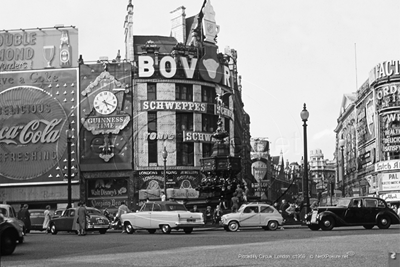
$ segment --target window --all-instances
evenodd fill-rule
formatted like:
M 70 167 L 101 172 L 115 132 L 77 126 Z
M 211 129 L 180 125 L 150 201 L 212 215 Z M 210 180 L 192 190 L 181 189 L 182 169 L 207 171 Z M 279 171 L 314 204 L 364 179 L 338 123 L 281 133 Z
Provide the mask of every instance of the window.
M 365 199 L 364 202 L 364 206 L 367 207 L 377 207 L 377 201 L 373 199 Z
M 256 206 L 248 206 L 250 207 L 246 207 L 244 211 L 244 213 L 258 213 L 258 207 Z
M 142 209 L 140 210 L 143 211 L 152 211 L 152 209 L 153 203 L 145 203 Z
M 177 165 L 180 166 L 194 166 L 194 143 L 185 143 L 181 141 L 179 142 L 177 142 Z
M 154 204 L 153 209 L 153 211 L 161 211 L 161 208 L 160 204 Z
M 202 102 L 213 103 L 214 105 L 216 96 L 215 90 L 216 89 L 212 87 L 202 86 Z
M 224 122 L 225 130 L 229 135 L 230 132 L 230 119 L 228 118 L 224 118 Z
M 151 140 L 148 139 L 148 162 L 151 163 L 157 163 L 158 157 L 157 143 L 157 139 Z M 157 132 L 157 112 L 148 112 L 148 131 L 149 133 L 153 132 Z
M 210 157 L 212 155 L 213 149 L 213 144 L 211 143 L 203 143 L 202 146 L 202 156 L 203 158 L 208 157 Z
M 193 129 L 193 113 L 176 113 L 176 127 L 177 132 L 186 131 L 192 131 Z
M 148 83 L 147 86 L 147 100 L 155 100 L 157 99 L 156 84 L 154 83 Z
M 182 100 L 189 101 L 193 101 L 193 86 L 189 84 L 176 84 L 175 86 L 176 100 Z
M 266 206 L 262 206 L 261 209 L 261 213 L 273 213 L 274 211 L 274 209 L 270 207 Z
M 217 129 L 217 125 L 218 117 L 217 115 L 203 114 L 202 115 L 202 131 L 205 132 L 213 132 Z

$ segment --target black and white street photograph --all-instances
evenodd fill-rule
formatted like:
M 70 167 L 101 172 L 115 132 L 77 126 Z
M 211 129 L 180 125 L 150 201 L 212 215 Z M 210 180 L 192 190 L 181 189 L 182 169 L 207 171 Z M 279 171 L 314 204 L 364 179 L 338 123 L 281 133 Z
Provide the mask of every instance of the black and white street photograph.
M 0 20 L 0 267 L 130 266 L 167 267 L 315 266 L 400 267 L 400 37 L 400 2 L 396 0 L 356 0 L 352 1 L 300 0 L 272 1 L 184 0 L 2 0 Z

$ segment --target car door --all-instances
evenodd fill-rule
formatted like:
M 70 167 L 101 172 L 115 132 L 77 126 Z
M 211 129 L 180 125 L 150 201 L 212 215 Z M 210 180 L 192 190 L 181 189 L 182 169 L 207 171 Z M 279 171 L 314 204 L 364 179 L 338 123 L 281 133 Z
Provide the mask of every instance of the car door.
M 346 223 L 351 224 L 356 224 L 359 222 L 359 218 L 362 211 L 360 207 L 361 207 L 361 199 L 352 199 L 349 204 L 347 209 L 345 213 L 344 219 Z
M 240 215 L 240 225 L 243 226 L 259 226 L 260 224 L 260 218 L 259 207 L 256 205 L 249 205 L 251 206 L 247 206 Z
M 377 208 L 378 204 L 376 199 L 363 199 L 363 219 L 365 223 L 374 223 L 375 221 L 375 217 L 377 213 Z
M 146 203 L 145 203 L 140 211 L 140 212 L 137 213 L 135 217 L 135 223 L 134 227 L 140 229 L 140 228 L 147 229 L 151 228 L 151 217 L 153 205 L 153 203 L 148 202 Z
M 165 219 L 162 212 L 161 205 L 157 203 L 154 203 L 152 209 L 150 216 L 150 227 L 154 229 L 158 229 L 161 222 Z
M 57 219 L 57 221 L 56 226 L 58 230 L 63 231 L 70 231 L 72 230 L 73 222 L 74 222 L 76 213 L 74 209 L 67 209 L 62 215 L 62 216 Z

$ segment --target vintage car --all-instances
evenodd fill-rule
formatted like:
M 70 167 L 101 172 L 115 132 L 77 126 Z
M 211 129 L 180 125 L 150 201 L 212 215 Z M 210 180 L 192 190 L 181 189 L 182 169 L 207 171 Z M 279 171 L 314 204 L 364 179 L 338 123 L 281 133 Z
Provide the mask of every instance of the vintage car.
M 15 224 L 8 222 L 3 215 L 0 215 L 0 256 L 3 255 L 11 255 L 14 251 L 16 247 L 18 241 L 22 244 L 21 240 L 23 240 L 23 235 L 22 231 L 20 227 L 16 227 Z
M 279 226 L 283 224 L 283 218 L 281 214 L 275 208 L 270 205 L 262 203 L 248 203 L 241 206 L 238 211 L 234 213 L 230 213 L 223 215 L 220 222 L 224 227 L 225 231 L 238 231 L 240 227 L 261 227 L 265 230 L 276 230 Z
M 44 213 L 45 209 L 31 209 L 30 211 L 29 209 L 31 224 L 30 230 L 32 230 L 43 231 Z
M 366 229 L 371 229 L 376 225 L 381 229 L 385 229 L 389 228 L 391 224 L 400 224 L 400 217 L 391 209 L 383 199 L 372 197 L 347 197 L 339 199 L 336 206 L 322 206 L 314 208 L 312 211 L 305 215 L 305 222 L 310 229 L 314 231 L 321 229 L 324 230 L 331 230 L 335 227 L 346 226 L 362 226 Z
M 73 232 L 78 233 L 78 226 L 77 221 L 78 215 L 77 213 L 78 207 L 73 207 L 75 208 L 70 208 L 65 210 L 60 217 L 52 218 L 49 223 L 50 227 L 50 232 L 54 235 L 61 231 Z M 109 228 L 110 222 L 98 209 L 90 207 L 86 207 L 87 213 L 87 222 L 86 231 L 98 231 L 104 235 Z
M 25 226 L 24 222 L 18 219 L 17 218 L 17 214 L 12 206 L 8 204 L 0 204 L 0 213 L 2 214 L 6 221 L 14 225 L 17 229 L 21 231 L 24 236 L 28 231 Z M 22 235 L 19 239 L 19 243 L 23 243 L 23 237 Z
M 121 215 L 122 224 L 125 230 L 128 234 L 132 234 L 135 230 L 139 230 L 143 229 L 152 234 L 156 232 L 158 228 L 165 234 L 169 234 L 172 229 L 178 230 L 182 229 L 186 234 L 190 234 L 193 230 L 193 228 L 200 227 L 204 225 L 203 213 L 195 213 L 189 212 L 183 204 L 171 201 L 150 201 L 145 203 L 144 203 L 139 211 L 132 213 L 128 213 Z

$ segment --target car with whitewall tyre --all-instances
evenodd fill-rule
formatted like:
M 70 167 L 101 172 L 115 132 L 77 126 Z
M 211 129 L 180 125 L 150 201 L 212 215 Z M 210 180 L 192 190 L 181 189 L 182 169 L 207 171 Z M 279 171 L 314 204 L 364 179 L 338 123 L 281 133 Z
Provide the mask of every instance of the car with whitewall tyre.
M 400 218 L 388 205 L 383 199 L 374 197 L 348 197 L 344 198 L 340 198 L 335 206 L 320 206 L 313 209 L 312 211 L 305 215 L 305 222 L 311 231 L 316 231 L 320 229 L 324 231 L 331 231 L 334 227 L 351 226 L 362 226 L 366 229 L 371 229 L 376 226 L 380 229 L 388 229 L 393 224 L 400 224 Z
M 226 231 L 234 232 L 238 231 L 241 227 L 260 227 L 265 230 L 271 230 L 273 231 L 279 228 L 283 223 L 283 218 L 281 214 L 272 206 L 264 203 L 248 203 L 241 206 L 237 212 L 233 213 L 229 213 L 222 216 L 220 224 L 223 226 Z
M 204 225 L 203 213 L 197 213 L 189 212 L 183 204 L 172 201 L 150 201 L 143 204 L 140 210 L 136 212 L 126 213 L 121 215 L 121 219 L 124 229 L 127 234 L 132 234 L 137 230 L 147 230 L 150 234 L 154 234 L 158 230 L 165 234 L 170 234 L 172 230 L 183 230 L 184 233 L 188 234 L 192 233 L 193 229 L 201 227 Z

